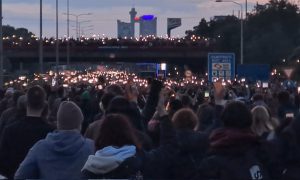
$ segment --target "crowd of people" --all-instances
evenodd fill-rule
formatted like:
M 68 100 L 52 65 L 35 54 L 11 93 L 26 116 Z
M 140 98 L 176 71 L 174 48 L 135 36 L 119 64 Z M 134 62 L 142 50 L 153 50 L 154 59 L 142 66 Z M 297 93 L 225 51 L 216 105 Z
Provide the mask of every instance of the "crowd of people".
M 207 79 L 198 77 L 170 79 L 143 79 L 134 74 L 110 70 L 99 70 L 82 72 L 75 71 L 51 72 L 44 74 L 36 74 L 31 78 L 23 76 L 6 83 L 4 89 L 0 91 L 0 173 L 4 178 L 13 179 L 200 179 L 222 179 L 227 180 L 240 179 L 251 180 L 274 179 L 300 179 L 300 120 L 299 115 L 300 101 L 298 87 L 284 87 L 281 82 L 269 82 L 268 87 L 264 87 L 259 84 L 249 84 L 244 80 L 223 81 L 219 80 L 210 84 Z
M 130 37 L 120 38 L 112 38 L 96 35 L 90 37 L 71 38 L 67 39 L 66 37 L 59 39 L 59 45 L 66 47 L 69 40 L 70 47 L 75 48 L 87 48 L 87 49 L 111 47 L 134 48 L 148 48 L 177 47 L 186 48 L 186 47 L 193 48 L 191 47 L 200 48 L 212 48 L 215 43 L 216 43 L 216 39 L 211 39 L 203 37 L 193 36 L 189 38 L 184 38 L 174 37 L 170 38 L 166 37 L 160 37 L 150 36 L 134 38 Z M 14 36 L 10 37 L 4 37 L 4 48 L 26 49 L 39 48 L 39 39 L 33 35 L 31 38 L 25 38 Z M 55 38 L 43 38 L 43 45 L 46 49 L 55 47 L 56 42 Z

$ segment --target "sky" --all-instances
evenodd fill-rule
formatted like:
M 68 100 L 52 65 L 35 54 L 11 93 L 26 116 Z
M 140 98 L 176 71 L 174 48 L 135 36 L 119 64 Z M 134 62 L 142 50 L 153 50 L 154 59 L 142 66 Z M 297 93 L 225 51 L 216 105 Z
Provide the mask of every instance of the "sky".
M 205 18 L 208 20 L 216 15 L 226 15 L 233 14 L 237 15 L 240 9 L 240 6 L 230 2 L 217 3 L 213 0 L 70 0 L 70 13 L 75 14 L 92 13 L 92 15 L 80 17 L 79 21 L 89 21 L 91 22 L 82 23 L 83 29 L 87 30 L 83 33 L 87 36 L 91 36 L 93 34 L 98 34 L 110 37 L 117 37 L 117 19 L 127 22 L 129 22 L 129 11 L 134 5 L 139 16 L 146 14 L 154 14 L 158 19 L 158 36 L 165 36 L 167 32 L 167 18 L 182 18 L 182 26 L 172 31 L 172 36 L 184 36 L 186 30 L 189 30 L 198 24 L 201 18 Z M 2 0 L 3 4 L 3 24 L 18 27 L 25 27 L 35 34 L 39 35 L 39 6 L 40 0 Z M 55 37 L 55 21 L 56 17 L 55 12 L 55 0 L 43 0 L 43 36 L 48 37 Z M 67 33 L 67 22 L 66 17 L 63 13 L 67 13 L 67 0 L 59 0 L 59 37 L 64 37 Z M 267 2 L 269 0 L 248 0 L 248 13 L 252 10 L 257 1 L 262 4 Z M 70 31 L 70 36 L 75 37 L 75 18 L 71 16 Z M 245 0 L 234 0 L 237 2 L 245 4 Z

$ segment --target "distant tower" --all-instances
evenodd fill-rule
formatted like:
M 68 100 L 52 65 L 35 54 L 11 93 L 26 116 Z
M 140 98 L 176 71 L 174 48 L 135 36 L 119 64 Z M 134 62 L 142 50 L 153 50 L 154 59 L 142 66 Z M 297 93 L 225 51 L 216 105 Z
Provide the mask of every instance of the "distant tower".
M 130 20 L 132 32 L 132 37 L 135 37 L 135 18 L 137 14 L 137 13 L 134 7 L 133 7 L 129 13 L 130 15 Z

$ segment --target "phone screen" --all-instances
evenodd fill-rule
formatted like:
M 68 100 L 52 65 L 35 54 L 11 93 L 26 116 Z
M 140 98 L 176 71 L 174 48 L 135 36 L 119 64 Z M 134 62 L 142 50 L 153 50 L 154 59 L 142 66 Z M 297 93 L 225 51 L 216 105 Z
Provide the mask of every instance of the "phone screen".
M 98 89 L 101 90 L 103 89 L 103 86 L 102 85 L 98 85 Z
M 209 96 L 209 92 L 207 90 L 205 93 L 205 98 L 208 98 Z
M 294 113 L 286 113 L 286 118 L 294 118 Z
M 52 79 L 52 86 L 56 86 L 56 79 Z
M 298 94 L 300 94 L 300 85 L 298 88 Z
M 265 81 L 262 85 L 263 88 L 268 88 L 268 83 L 266 82 Z

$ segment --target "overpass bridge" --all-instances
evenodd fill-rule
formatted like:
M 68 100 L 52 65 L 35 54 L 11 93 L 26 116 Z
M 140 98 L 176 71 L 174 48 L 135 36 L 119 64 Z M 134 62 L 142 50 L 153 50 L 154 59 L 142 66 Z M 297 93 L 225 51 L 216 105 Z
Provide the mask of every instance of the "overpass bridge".
M 185 64 L 198 67 L 206 66 L 207 60 L 207 54 L 213 50 L 207 47 L 145 47 L 112 46 L 106 46 L 94 47 L 87 46 L 83 47 L 70 47 L 70 64 L 88 63 L 86 64 L 91 63 L 95 64 L 103 62 L 111 63 L 114 62 L 164 62 L 172 64 Z M 18 47 L 6 49 L 4 49 L 4 56 L 7 62 L 9 62 L 13 68 L 15 70 L 21 67 L 22 68 L 26 69 L 26 67 L 38 67 L 39 59 L 39 51 L 38 47 L 24 48 Z M 45 64 L 54 64 L 56 59 L 55 54 L 55 47 L 51 46 L 52 47 L 44 47 L 43 55 Z M 67 60 L 67 51 L 65 46 L 60 46 L 59 56 L 60 64 L 66 64 Z

